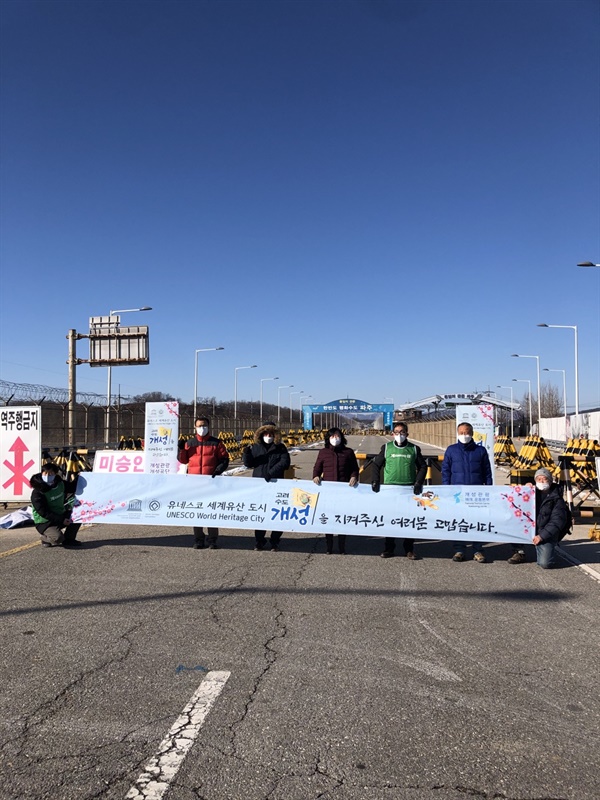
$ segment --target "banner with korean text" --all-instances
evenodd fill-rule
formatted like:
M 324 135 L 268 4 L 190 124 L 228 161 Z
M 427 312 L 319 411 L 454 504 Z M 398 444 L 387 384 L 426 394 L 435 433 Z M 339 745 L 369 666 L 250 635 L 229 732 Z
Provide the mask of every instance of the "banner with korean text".
M 179 463 L 177 458 L 179 430 L 179 405 L 177 401 L 168 401 L 164 402 L 146 402 L 145 407 L 145 448 L 144 469 L 147 474 L 173 474 L 178 472 Z
M 426 487 L 421 495 L 414 495 L 409 488 L 382 485 L 379 493 L 374 493 L 368 485 L 349 486 L 344 483 L 325 482 L 318 487 L 312 481 L 280 480 L 268 482 L 261 479 L 183 475 L 152 475 L 80 473 L 73 518 L 76 522 L 139 525 L 182 526 L 209 526 L 236 529 L 263 529 L 296 532 L 365 535 L 470 541 L 531 543 L 535 528 L 534 491 L 524 486 L 446 486 Z
M 457 427 L 462 423 L 468 423 L 472 425 L 473 429 L 473 439 L 476 445 L 486 447 L 492 468 L 492 479 L 494 475 L 494 407 L 490 404 L 481 404 L 479 405 L 460 405 L 456 406 L 456 423 Z

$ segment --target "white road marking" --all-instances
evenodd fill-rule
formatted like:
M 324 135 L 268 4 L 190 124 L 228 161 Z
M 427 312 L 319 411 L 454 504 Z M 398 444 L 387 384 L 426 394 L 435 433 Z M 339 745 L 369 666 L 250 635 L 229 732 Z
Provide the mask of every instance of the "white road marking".
M 146 765 L 145 770 L 138 778 L 126 796 L 126 800 L 160 800 L 166 792 L 193 744 L 207 715 L 224 687 L 231 673 L 227 671 L 210 671 L 206 676 L 160 745 L 157 754 Z
M 558 545 L 557 549 L 558 553 L 566 560 L 576 566 L 596 581 L 600 583 L 600 573 L 591 567 L 575 558 L 564 549 Z

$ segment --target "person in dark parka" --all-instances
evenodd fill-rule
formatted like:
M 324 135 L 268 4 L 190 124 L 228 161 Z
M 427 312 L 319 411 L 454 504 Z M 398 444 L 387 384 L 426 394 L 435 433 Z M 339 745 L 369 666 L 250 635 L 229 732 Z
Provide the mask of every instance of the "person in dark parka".
M 32 491 L 31 498 L 33 519 L 37 530 L 42 538 L 42 545 L 46 547 L 62 546 L 67 547 L 74 547 L 81 544 L 76 538 L 80 525 L 72 521 L 67 495 L 76 493 L 77 478 L 71 481 L 64 481 L 60 475 L 58 466 L 53 463 L 43 465 L 41 472 L 32 476 L 30 480 Z
M 323 449 L 319 451 L 313 470 L 313 480 L 317 485 L 321 485 L 321 480 L 328 481 L 345 482 L 354 487 L 358 482 L 359 470 L 358 464 L 354 450 L 347 446 L 347 440 L 340 429 L 335 427 L 328 430 L 325 436 L 325 444 Z M 326 534 L 326 547 L 328 555 L 333 552 L 334 534 Z M 346 535 L 340 534 L 338 538 L 338 548 L 340 554 L 345 554 Z
M 535 494 L 536 502 L 536 534 L 532 541 L 536 547 L 537 565 L 545 569 L 555 567 L 555 548 L 564 535 L 568 524 L 567 508 L 561 487 L 553 482 L 552 473 L 546 468 L 539 468 L 534 475 L 536 490 Z
M 242 459 L 245 466 L 253 469 L 253 477 L 262 478 L 268 482 L 272 480 L 284 477 L 284 473 L 290 466 L 291 462 L 288 450 L 281 440 L 281 434 L 274 423 L 269 422 L 258 428 L 255 434 L 254 444 L 246 446 L 242 454 Z M 266 538 L 266 530 L 255 530 L 255 550 L 264 550 Z M 276 552 L 279 548 L 279 543 L 282 535 L 282 531 L 272 531 L 270 538 L 271 550 Z

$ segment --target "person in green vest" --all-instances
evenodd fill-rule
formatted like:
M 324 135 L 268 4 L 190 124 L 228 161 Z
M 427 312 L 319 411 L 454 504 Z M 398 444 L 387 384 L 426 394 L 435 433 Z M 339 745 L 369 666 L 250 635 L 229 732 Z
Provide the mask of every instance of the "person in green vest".
M 32 490 L 31 498 L 33 518 L 36 527 L 42 538 L 42 545 L 46 547 L 60 546 L 69 547 L 76 547 L 82 543 L 75 539 L 81 524 L 72 522 L 69 501 L 65 499 L 68 494 L 75 494 L 77 478 L 72 481 L 65 481 L 60 477 L 57 465 L 53 463 L 48 463 L 43 465 L 41 472 L 32 476 L 30 482 Z
M 383 483 L 387 485 L 412 486 L 415 494 L 421 494 L 427 470 L 427 466 L 419 447 L 408 440 L 408 426 L 401 421 L 393 426 L 393 440 L 384 444 L 372 463 L 372 488 L 373 492 L 379 492 L 381 480 L 381 472 L 383 469 Z M 394 556 L 396 537 L 385 537 L 385 543 L 381 558 L 388 558 Z M 405 554 L 408 559 L 414 560 L 418 558 L 414 551 L 414 539 L 402 539 Z

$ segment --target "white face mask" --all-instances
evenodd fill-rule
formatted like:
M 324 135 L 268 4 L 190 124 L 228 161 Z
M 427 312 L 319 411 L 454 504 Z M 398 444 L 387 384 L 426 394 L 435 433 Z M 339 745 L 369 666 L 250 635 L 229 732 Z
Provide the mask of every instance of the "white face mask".
M 536 481 L 535 485 L 538 490 L 543 491 L 548 491 L 550 488 L 550 484 L 545 482 Z
M 469 444 L 472 440 L 472 436 L 468 434 L 459 434 L 458 437 L 458 441 L 463 444 Z
M 274 439 L 275 438 L 271 435 L 266 435 L 262 437 L 265 444 L 269 444 L 273 443 Z
M 196 432 L 198 436 L 203 437 L 207 435 L 208 433 L 208 427 L 206 426 L 199 426 L 197 427 L 196 428 Z
M 399 433 L 401 434 L 395 434 L 394 437 L 394 441 L 399 445 L 405 442 L 407 438 L 407 435 L 403 433 Z
M 53 484 L 55 480 L 55 475 L 53 474 L 43 474 L 42 477 L 43 481 L 49 485 Z
M 341 439 L 338 437 L 331 437 L 329 441 L 330 441 L 330 445 L 333 447 L 338 447 L 341 443 Z

